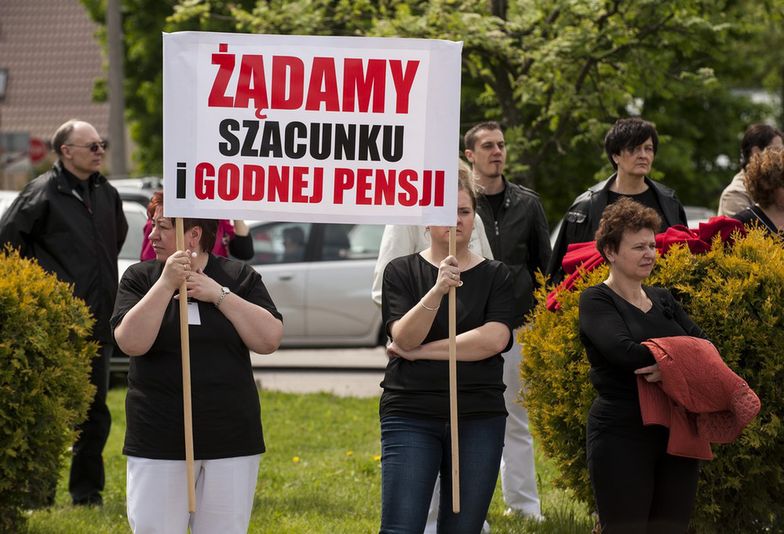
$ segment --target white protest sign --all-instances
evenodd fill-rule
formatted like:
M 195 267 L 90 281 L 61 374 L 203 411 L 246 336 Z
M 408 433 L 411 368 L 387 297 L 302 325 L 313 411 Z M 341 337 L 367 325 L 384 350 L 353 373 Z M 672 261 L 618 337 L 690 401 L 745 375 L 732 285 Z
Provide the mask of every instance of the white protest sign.
M 344 37 L 320 37 L 183 32 L 163 35 L 164 81 L 164 179 L 166 216 L 226 219 L 255 219 L 312 222 L 455 225 L 458 169 L 461 43 L 436 40 Z

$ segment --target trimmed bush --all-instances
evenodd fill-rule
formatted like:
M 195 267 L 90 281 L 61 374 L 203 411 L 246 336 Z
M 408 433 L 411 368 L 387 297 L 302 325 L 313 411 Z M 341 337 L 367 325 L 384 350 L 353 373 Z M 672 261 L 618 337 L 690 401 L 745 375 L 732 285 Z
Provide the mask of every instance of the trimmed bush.
M 20 258 L 17 252 L 5 250 L 0 256 L 0 532 L 17 532 L 23 530 L 25 520 L 23 508 L 43 505 L 51 498 L 67 449 L 74 442 L 76 425 L 85 416 L 95 388 L 89 383 L 90 359 L 96 355 L 97 345 L 88 340 L 93 321 L 86 303 L 72 296 L 72 287 L 46 272 L 35 262 Z
M 729 246 L 716 239 L 708 253 L 695 255 L 679 244 L 660 259 L 647 284 L 670 287 L 693 320 L 704 330 L 730 367 L 746 380 L 762 401 L 762 411 L 733 444 L 713 445 L 715 460 L 703 463 L 691 530 L 701 533 L 730 532 L 781 532 L 784 515 L 784 433 L 781 418 L 784 413 L 784 247 L 781 242 L 755 229 Z M 608 267 L 604 265 L 587 275 L 573 291 L 560 295 L 561 310 L 552 313 L 545 308 L 546 295 L 552 287 L 540 289 L 537 296 L 539 303 L 532 316 L 533 327 L 522 332 L 525 358 L 520 371 L 526 386 L 525 400 L 535 435 L 544 452 L 557 463 L 560 471 L 559 485 L 572 489 L 579 498 L 592 506 L 593 502 L 585 458 L 585 421 L 595 393 L 588 379 L 589 362 L 579 339 L 578 320 L 579 295 L 584 288 L 601 282 L 607 277 Z

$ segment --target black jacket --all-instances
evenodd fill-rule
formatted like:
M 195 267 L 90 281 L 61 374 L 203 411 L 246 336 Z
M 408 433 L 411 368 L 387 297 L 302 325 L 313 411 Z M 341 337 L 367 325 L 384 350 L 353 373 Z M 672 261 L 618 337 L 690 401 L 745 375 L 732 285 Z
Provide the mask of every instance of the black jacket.
M 559 283 L 563 278 L 562 262 L 569 244 L 593 241 L 603 212 L 608 202 L 608 190 L 616 177 L 614 173 L 610 178 L 597 184 L 578 196 L 573 203 L 562 220 L 547 270 L 552 282 Z M 653 181 L 646 177 L 645 182 L 653 191 L 663 212 L 664 218 L 664 224 L 666 228 L 678 224 L 688 225 L 685 210 L 672 189 Z
M 113 308 L 118 286 L 117 258 L 128 231 L 128 227 L 118 192 L 102 175 L 96 173 L 90 177 L 92 214 L 73 189 L 64 173 L 61 162 L 57 161 L 51 170 L 31 181 L 22 191 L 0 220 L 0 243 L 9 243 L 20 250 L 22 257 L 35 258 L 46 271 L 53 273 L 62 281 L 74 284 L 74 295 L 85 300 L 96 320 L 92 337 L 101 342 L 111 342 L 109 321 Z
M 513 280 L 516 318 L 514 328 L 521 326 L 525 316 L 533 306 L 534 274 L 536 270 L 545 270 L 551 252 L 547 220 L 538 195 L 532 190 L 510 182 L 502 177 L 505 186 L 503 202 L 498 213 L 498 220 L 494 218 L 492 208 L 484 195 L 477 195 L 477 210 L 483 221 L 494 259 L 501 261 L 510 269 Z

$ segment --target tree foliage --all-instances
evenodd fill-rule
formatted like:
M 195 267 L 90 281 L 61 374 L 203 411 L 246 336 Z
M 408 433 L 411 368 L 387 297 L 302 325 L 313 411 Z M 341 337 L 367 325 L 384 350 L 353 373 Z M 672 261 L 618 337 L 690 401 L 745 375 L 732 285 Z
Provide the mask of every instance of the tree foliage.
M 688 314 L 706 333 L 729 366 L 744 378 L 761 399 L 763 409 L 733 444 L 713 446 L 715 459 L 702 465 L 692 529 L 702 533 L 729 532 L 779 532 L 784 517 L 784 436 L 781 415 L 784 410 L 784 396 L 781 385 L 784 381 L 784 249 L 780 242 L 756 230 L 729 247 L 716 240 L 708 253 L 695 255 L 683 246 L 674 247 L 657 265 L 648 283 L 671 288 L 681 300 Z M 525 356 L 521 373 L 526 386 L 525 398 L 537 443 L 557 463 L 561 477 L 558 483 L 571 488 L 580 499 L 590 503 L 592 498 L 585 457 L 585 427 L 588 411 L 595 395 L 588 378 L 589 364 L 579 337 L 578 312 L 579 295 L 584 288 L 601 282 L 607 275 L 607 266 L 601 266 L 585 277 L 573 291 L 560 295 L 561 310 L 554 313 L 544 308 L 548 288 L 540 288 L 532 326 L 522 334 Z
M 155 0 L 122 0 L 126 49 L 126 97 L 133 138 L 140 145 L 136 156 L 141 171 L 160 174 L 162 157 L 161 39 L 158 31 L 196 30 L 286 34 L 391 36 L 463 40 L 462 129 L 480 120 L 497 119 L 505 126 L 509 150 L 508 177 L 540 191 L 550 220 L 557 220 L 575 195 L 611 171 L 601 149 L 603 136 L 615 118 L 636 112 L 655 121 L 664 140 L 654 175 L 677 189 L 684 203 L 716 205 L 720 191 L 734 173 L 739 135 L 748 123 L 760 120 L 771 111 L 730 90 L 734 87 L 763 87 L 780 91 L 782 71 L 776 50 L 764 47 L 764 38 L 782 39 L 782 7 L 776 2 L 761 3 L 750 0 L 505 0 L 241 0 L 186 0 L 163 2 Z M 739 47 L 754 54 L 754 63 L 744 70 L 735 58 Z M 99 23 L 103 21 L 102 0 L 82 0 Z M 771 23 L 759 25 L 760 16 Z

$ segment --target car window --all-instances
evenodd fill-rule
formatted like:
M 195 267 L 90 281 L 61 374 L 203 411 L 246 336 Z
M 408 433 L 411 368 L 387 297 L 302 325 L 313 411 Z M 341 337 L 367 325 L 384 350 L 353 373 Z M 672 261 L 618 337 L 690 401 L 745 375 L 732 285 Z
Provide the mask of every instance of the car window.
M 374 259 L 378 256 L 381 237 L 384 229 L 383 225 L 347 224 L 326 224 L 320 259 L 324 261 L 366 259 Z
M 310 234 L 312 223 L 273 222 L 252 227 L 250 231 L 253 240 L 254 256 L 248 263 L 255 264 L 270 264 L 299 262 L 304 261 L 306 247 Z

